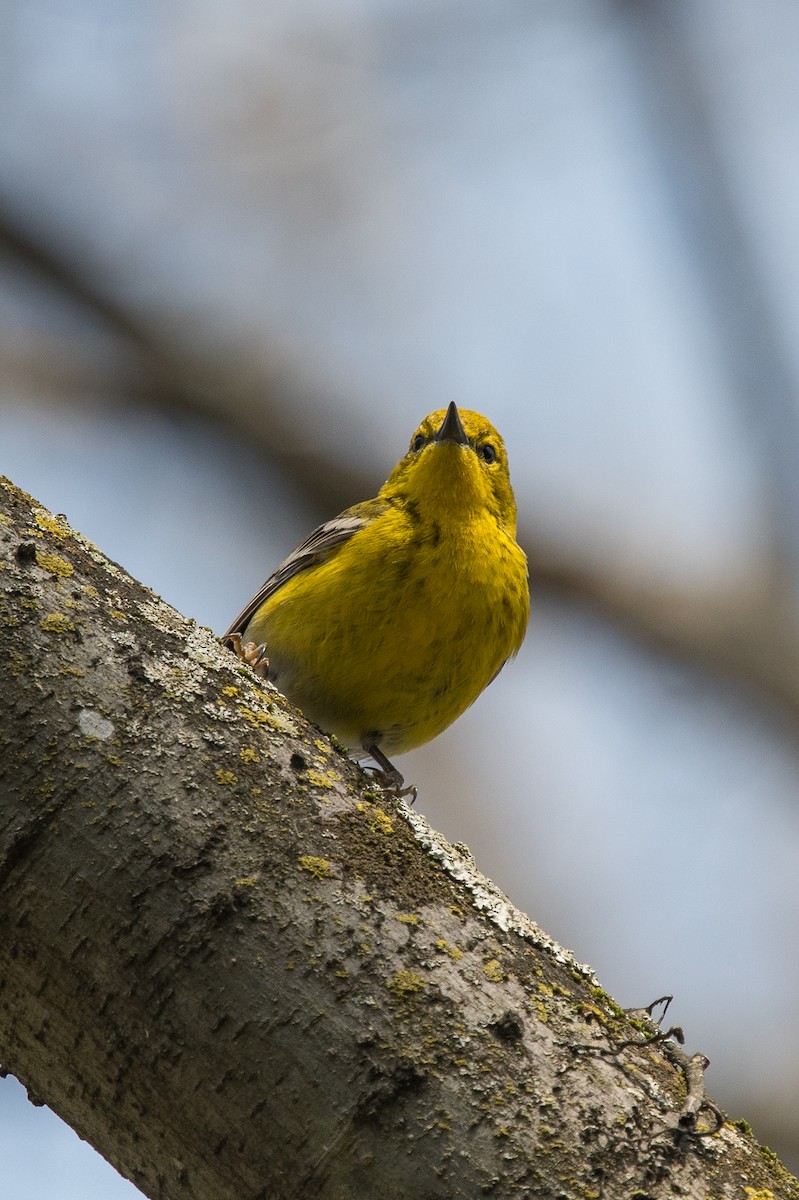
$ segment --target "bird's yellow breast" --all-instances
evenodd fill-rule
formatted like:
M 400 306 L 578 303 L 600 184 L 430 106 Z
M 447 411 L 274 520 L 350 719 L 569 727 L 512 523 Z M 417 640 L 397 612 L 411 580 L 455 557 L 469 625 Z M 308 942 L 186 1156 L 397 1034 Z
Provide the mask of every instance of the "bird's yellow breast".
M 523 641 L 529 612 L 526 558 L 516 542 L 489 510 L 478 508 L 467 514 L 443 511 L 438 519 L 427 521 L 398 503 L 385 509 L 322 562 L 288 580 L 253 616 L 245 636 L 267 646 L 270 679 L 312 719 L 348 746 L 360 750 L 365 741 L 376 740 L 386 754 L 401 753 L 429 741 L 456 719 L 476 698 Z

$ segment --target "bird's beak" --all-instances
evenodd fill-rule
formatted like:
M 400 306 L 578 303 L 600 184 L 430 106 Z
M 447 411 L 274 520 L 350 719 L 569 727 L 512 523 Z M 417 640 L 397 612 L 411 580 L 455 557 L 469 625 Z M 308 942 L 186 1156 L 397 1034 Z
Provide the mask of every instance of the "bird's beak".
M 435 437 L 435 442 L 451 442 L 464 445 L 468 445 L 468 438 L 462 425 L 457 407 L 453 400 L 449 405 L 443 422 Z

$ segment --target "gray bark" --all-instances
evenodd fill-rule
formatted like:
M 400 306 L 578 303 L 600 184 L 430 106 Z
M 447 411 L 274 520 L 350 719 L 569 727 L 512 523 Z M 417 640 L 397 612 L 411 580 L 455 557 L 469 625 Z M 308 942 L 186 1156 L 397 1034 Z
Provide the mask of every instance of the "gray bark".
M 702 1093 L 701 1062 L 684 1060 L 645 1017 L 625 1015 L 581 966 L 481 876 L 465 850 L 448 845 L 408 806 L 376 791 L 370 779 L 205 631 L 177 614 L 37 503 L 3 480 L 0 496 L 0 1061 L 153 1200 L 335 1200 L 476 1197 L 744 1197 L 746 1187 L 799 1198 L 799 1187 L 742 1126 L 721 1123 Z

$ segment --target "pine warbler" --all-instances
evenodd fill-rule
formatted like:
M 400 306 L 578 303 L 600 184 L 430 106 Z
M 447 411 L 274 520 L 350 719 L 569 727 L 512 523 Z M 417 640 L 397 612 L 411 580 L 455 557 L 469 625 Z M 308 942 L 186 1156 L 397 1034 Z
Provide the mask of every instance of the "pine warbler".
M 464 712 L 521 646 L 530 612 L 526 557 L 515 540 L 516 511 L 503 440 L 485 416 L 450 405 L 427 416 L 413 435 L 409 448 L 375 498 L 352 506 L 314 531 L 272 574 L 223 635 L 241 658 L 267 677 L 312 720 L 362 757 L 371 757 L 384 773 L 386 785 L 405 795 L 411 792 L 387 756 L 410 750 L 434 738 Z

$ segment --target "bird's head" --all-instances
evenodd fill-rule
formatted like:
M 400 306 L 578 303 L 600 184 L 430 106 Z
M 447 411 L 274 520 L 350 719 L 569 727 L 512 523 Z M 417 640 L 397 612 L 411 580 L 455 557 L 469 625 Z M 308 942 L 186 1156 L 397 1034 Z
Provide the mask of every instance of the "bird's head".
M 452 401 L 447 409 L 436 410 L 424 419 L 412 436 L 408 452 L 395 468 L 384 487 L 383 495 L 400 495 L 423 511 L 442 519 L 449 515 L 466 517 L 486 508 L 511 535 L 515 537 L 516 507 L 510 480 L 507 456 L 502 438 L 488 419 L 475 411 L 460 409 Z

